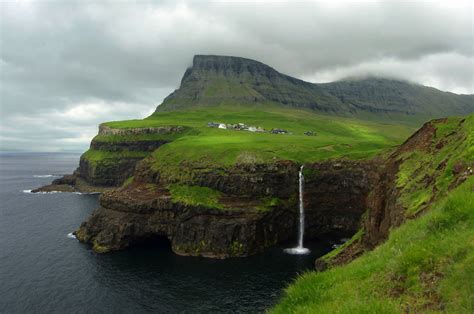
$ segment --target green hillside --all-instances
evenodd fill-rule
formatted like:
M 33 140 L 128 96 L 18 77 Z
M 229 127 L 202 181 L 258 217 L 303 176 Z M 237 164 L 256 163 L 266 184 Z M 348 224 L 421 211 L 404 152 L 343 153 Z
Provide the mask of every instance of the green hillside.
M 384 149 L 400 144 L 413 131 L 415 127 L 400 124 L 380 123 L 341 117 L 333 117 L 317 114 L 310 110 L 294 109 L 263 103 L 261 106 L 217 106 L 212 108 L 200 107 L 193 110 L 186 110 L 166 112 L 158 112 L 143 120 L 136 120 L 109 122 L 104 125 L 116 128 L 129 128 L 179 125 L 187 127 L 185 132 L 171 135 L 149 134 L 135 136 L 99 135 L 93 140 L 104 142 L 122 142 L 140 140 L 167 140 L 171 142 L 152 153 L 156 162 L 156 166 L 168 171 L 179 168 L 182 162 L 193 163 L 197 165 L 218 167 L 237 163 L 256 162 L 268 162 L 278 160 L 292 160 L 300 162 L 310 162 L 329 158 L 344 157 L 356 159 L 370 157 Z M 265 129 L 266 133 L 213 128 L 207 126 L 208 121 L 229 124 L 243 123 L 249 126 L 259 126 Z M 268 131 L 275 128 L 287 130 L 289 134 L 273 134 Z M 90 150 L 84 155 L 88 157 L 100 157 L 101 153 Z M 108 158 L 112 154 L 123 154 L 123 152 L 108 152 Z M 305 133 L 310 130 L 314 135 L 306 136 Z
M 410 221 L 391 233 L 389 240 L 375 250 L 364 255 L 346 266 L 334 268 L 321 273 L 311 272 L 302 275 L 294 284 L 287 288 L 285 296 L 272 312 L 277 313 L 408 313 L 427 312 L 472 313 L 474 309 L 474 181 L 473 177 L 453 191 L 443 200 L 437 203 L 431 212 L 419 219 Z
M 464 118 L 453 118 L 436 122 L 430 125 L 436 128 L 434 140 L 415 141 L 400 149 L 396 159 L 400 164 L 395 183 L 401 194 L 399 201 L 405 210 L 400 214 L 409 220 L 390 232 L 388 240 L 374 250 L 366 253 L 345 266 L 338 266 L 323 272 L 310 272 L 303 275 L 288 287 L 282 301 L 274 308 L 274 313 L 299 313 L 303 312 L 322 313 L 409 313 L 427 312 L 472 313 L 474 309 L 474 181 L 472 173 L 474 166 L 474 114 Z M 362 228 L 349 243 L 362 240 L 367 230 Z M 322 258 L 331 260 L 339 254 L 344 254 L 343 247 Z M 365 226 L 375 219 L 369 211 Z

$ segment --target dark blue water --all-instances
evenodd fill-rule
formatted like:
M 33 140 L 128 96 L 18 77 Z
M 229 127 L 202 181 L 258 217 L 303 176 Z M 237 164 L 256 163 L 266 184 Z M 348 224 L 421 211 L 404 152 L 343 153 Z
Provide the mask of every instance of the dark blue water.
M 182 312 L 236 311 L 249 312 L 263 311 L 277 302 L 284 287 L 300 273 L 312 268 L 314 259 L 328 250 L 328 243 L 305 243 L 312 251 L 311 255 L 299 256 L 284 254 L 281 248 L 272 249 L 263 254 L 251 257 L 222 260 L 177 256 L 165 247 L 145 247 L 104 255 L 94 254 L 88 246 L 66 236 L 76 229 L 98 205 L 98 196 L 66 193 L 35 195 L 22 192 L 49 183 L 53 178 L 34 177 L 40 175 L 71 173 L 77 167 L 79 154 L 0 153 L 0 313 L 25 312 Z

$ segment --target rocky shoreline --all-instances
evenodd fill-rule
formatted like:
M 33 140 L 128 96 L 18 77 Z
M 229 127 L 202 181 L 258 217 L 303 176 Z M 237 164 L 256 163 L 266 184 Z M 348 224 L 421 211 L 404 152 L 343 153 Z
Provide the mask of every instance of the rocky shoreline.
M 221 208 L 191 205 L 173 200 L 168 189 L 171 179 L 155 173 L 148 165 L 150 161 L 145 159 L 138 164 L 132 182 L 121 187 L 100 187 L 89 184 L 81 175 L 80 169 L 72 175 L 57 179 L 50 185 L 33 191 L 101 192 L 100 206 L 75 233 L 79 241 L 91 244 L 94 251 L 102 253 L 124 249 L 152 238 L 168 241 L 175 254 L 216 258 L 241 257 L 256 254 L 272 246 L 294 239 L 297 229 L 298 172 L 299 164 L 288 161 L 280 161 L 269 164 L 243 164 L 191 176 L 180 184 L 195 186 L 205 186 L 219 191 Z M 345 160 L 316 163 L 306 165 L 305 205 L 307 218 L 306 231 L 307 239 L 332 235 L 343 237 L 352 235 L 359 229 L 361 217 L 367 206 L 369 192 L 378 178 L 377 173 L 378 166 L 372 162 L 351 161 Z
M 35 189 L 31 191 L 32 193 L 65 192 L 93 193 L 102 193 L 113 189 L 116 187 L 112 187 L 96 186 L 91 184 L 84 179 L 80 176 L 78 170 L 74 174 L 70 175 L 66 175 L 60 178 L 53 180 L 51 184 Z

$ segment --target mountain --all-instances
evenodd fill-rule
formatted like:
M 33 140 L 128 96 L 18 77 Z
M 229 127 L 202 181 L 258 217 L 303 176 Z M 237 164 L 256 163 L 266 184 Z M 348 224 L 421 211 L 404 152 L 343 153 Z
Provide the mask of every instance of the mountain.
M 397 80 L 378 78 L 371 78 L 344 80 L 331 83 L 319 84 L 306 82 L 281 73 L 269 66 L 257 61 L 240 57 L 205 55 L 196 55 L 193 60 L 193 66 L 187 69 L 182 79 L 180 87 L 166 98 L 162 104 L 158 106 L 157 111 L 171 111 L 196 106 L 220 105 L 225 104 L 254 104 L 275 103 L 286 106 L 310 109 L 321 113 L 343 115 L 363 115 L 368 113 L 379 115 L 397 115 L 408 116 L 419 115 L 425 117 L 438 117 L 450 115 L 463 115 L 474 112 L 474 95 L 460 95 L 413 83 Z

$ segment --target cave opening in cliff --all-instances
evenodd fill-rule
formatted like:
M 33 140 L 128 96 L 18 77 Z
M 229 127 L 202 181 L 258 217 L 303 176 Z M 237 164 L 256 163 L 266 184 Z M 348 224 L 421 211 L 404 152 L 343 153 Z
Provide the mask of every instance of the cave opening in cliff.
M 163 235 L 153 234 L 149 234 L 135 239 L 132 241 L 131 246 L 139 248 L 154 248 L 159 249 L 170 250 L 171 252 L 171 243 L 169 239 L 165 236 Z

